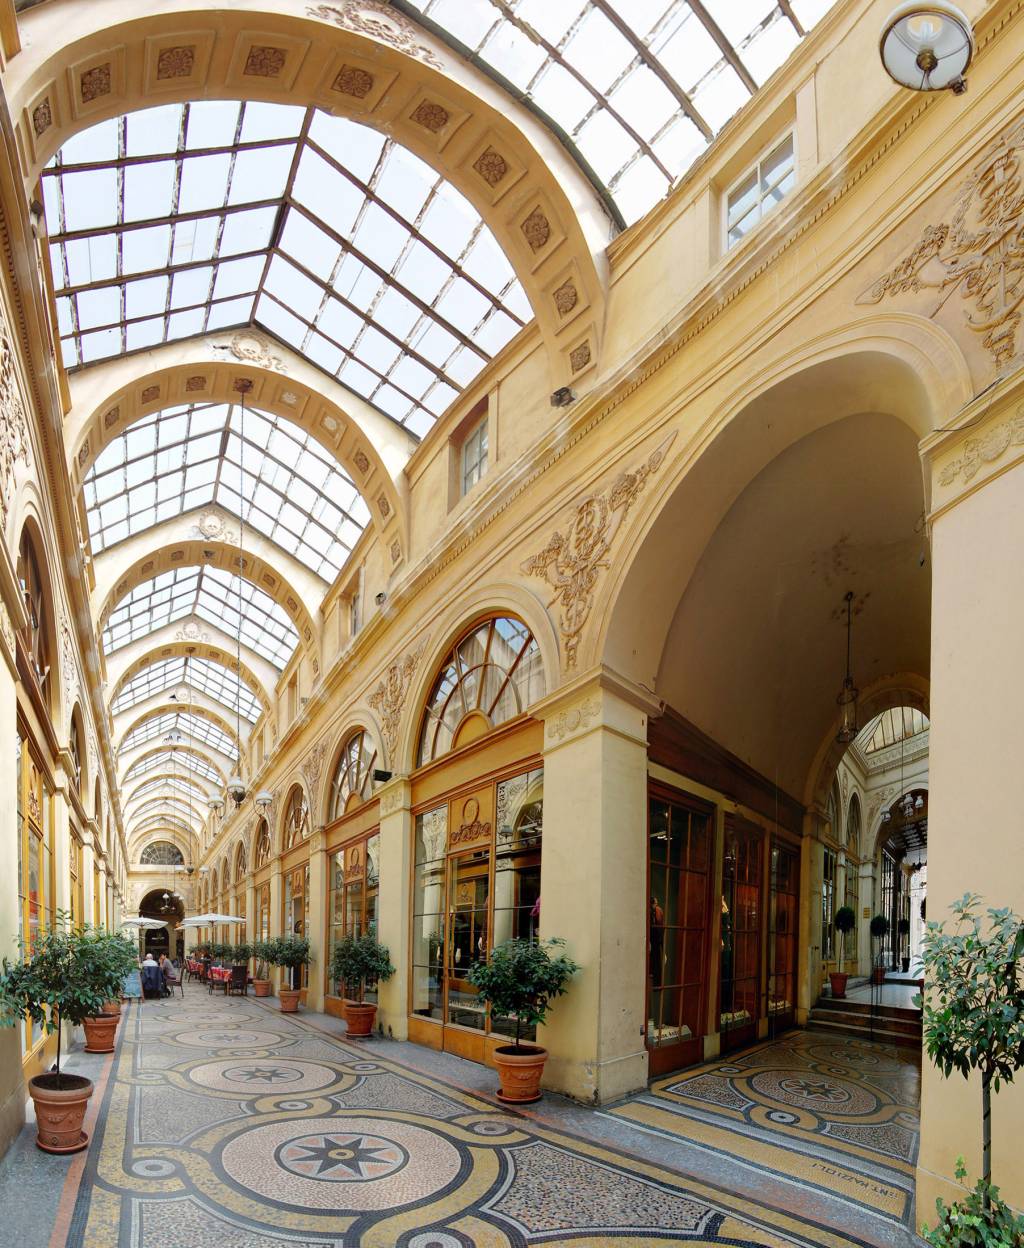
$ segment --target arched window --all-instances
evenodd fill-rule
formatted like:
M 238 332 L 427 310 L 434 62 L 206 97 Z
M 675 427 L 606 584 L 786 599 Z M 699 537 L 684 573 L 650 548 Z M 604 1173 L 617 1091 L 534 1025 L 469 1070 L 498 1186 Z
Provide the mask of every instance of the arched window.
M 861 810 L 859 800 L 855 792 L 850 799 L 847 816 L 846 839 L 847 854 L 858 859 L 860 855 L 861 817 Z
M 72 716 L 69 738 L 69 751 L 73 766 L 73 781 L 76 790 L 81 796 L 83 776 L 83 756 L 80 723 L 80 713 L 77 706 Z
M 45 701 L 49 706 L 51 689 L 50 673 L 53 660 L 50 644 L 51 620 L 49 606 L 34 545 L 30 533 L 26 530 L 23 534 L 20 545 L 17 570 L 28 620 L 27 626 L 22 633 L 22 638 Z
M 216 898 L 219 892 L 218 883 L 218 872 L 216 867 L 214 867 L 212 873 L 210 884 L 210 901 L 211 905 Z
M 167 841 L 157 841 L 146 846 L 141 855 L 141 864 L 146 865 L 184 865 L 183 855 L 178 847 Z
M 247 870 L 247 864 L 246 853 L 244 843 L 239 843 L 236 850 L 235 859 L 234 880 L 236 884 L 240 883 L 243 879 Z
M 422 765 L 477 737 L 524 712 L 530 704 L 543 694 L 543 674 L 539 649 L 529 629 L 518 620 L 502 616 L 477 625 L 457 642 L 441 667 L 428 700 L 420 733 L 418 764 Z
M 288 849 L 308 838 L 310 831 L 310 819 L 308 805 L 304 791 L 300 785 L 295 785 L 291 791 L 286 809 L 284 847 Z
M 253 869 L 258 870 L 269 863 L 272 852 L 272 846 L 270 830 L 266 820 L 261 820 L 257 833 L 254 855 Z
M 377 755 L 371 740 L 365 731 L 359 730 L 346 741 L 338 761 L 331 786 L 330 818 L 335 819 L 344 814 L 350 798 L 354 796 L 365 802 L 371 795 L 373 786 L 372 772 L 376 764 Z
M 837 842 L 841 840 L 841 828 L 839 820 L 839 812 L 840 806 L 837 783 L 834 781 L 826 802 L 826 820 L 829 825 L 829 835 Z

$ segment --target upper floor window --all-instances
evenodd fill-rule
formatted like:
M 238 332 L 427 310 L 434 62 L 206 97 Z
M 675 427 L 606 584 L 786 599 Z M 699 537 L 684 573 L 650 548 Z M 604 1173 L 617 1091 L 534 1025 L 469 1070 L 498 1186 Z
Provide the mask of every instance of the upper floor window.
M 476 626 L 455 645 L 440 669 L 427 703 L 420 735 L 418 764 L 427 763 L 469 740 L 469 727 L 474 723 L 480 726 L 477 736 L 519 715 L 544 692 L 543 672 L 539 648 L 529 629 L 521 621 L 507 617 L 488 620 Z
M 360 729 L 347 740 L 340 755 L 331 785 L 331 818 L 335 819 L 344 814 L 349 801 L 354 795 L 365 801 L 372 794 L 372 773 L 376 764 L 377 754 L 372 742 L 366 733 Z
M 285 849 L 290 848 L 308 838 L 310 830 L 310 820 L 308 804 L 303 789 L 299 784 L 293 787 L 289 798 L 285 818 Z
M 266 820 L 261 820 L 258 832 L 254 857 L 254 869 L 257 870 L 269 863 L 272 851 L 270 831 Z
M 247 873 L 247 861 L 245 847 L 241 842 L 236 849 L 234 877 L 236 884 L 241 883 Z
M 156 841 L 147 846 L 142 853 L 140 862 L 144 865 L 184 865 L 184 858 L 179 848 L 170 842 L 164 841 Z
M 76 791 L 81 793 L 83 775 L 82 750 L 81 736 L 77 713 L 72 718 L 69 740 L 69 750 L 73 767 L 73 780 Z
M 28 531 L 23 534 L 19 550 L 18 571 L 28 623 L 22 635 L 30 659 L 45 699 L 49 697 L 49 680 L 51 661 L 49 638 L 50 623 L 47 598 L 36 553 Z
M 461 493 L 464 495 L 478 483 L 487 470 L 488 446 L 488 419 L 486 416 L 473 428 L 463 443 L 461 451 Z
M 727 198 L 727 246 L 731 247 L 738 242 L 791 191 L 795 181 L 795 156 L 793 135 L 791 133 L 755 164 L 729 192 Z

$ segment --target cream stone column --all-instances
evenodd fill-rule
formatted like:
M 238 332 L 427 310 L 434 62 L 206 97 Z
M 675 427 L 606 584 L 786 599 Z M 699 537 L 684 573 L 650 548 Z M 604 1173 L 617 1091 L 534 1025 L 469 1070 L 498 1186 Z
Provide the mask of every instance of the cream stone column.
M 270 878 L 270 896 L 269 900 L 270 910 L 270 938 L 276 938 L 282 934 L 282 920 L 281 916 L 282 898 L 282 868 L 280 859 L 276 859 L 271 865 Z M 272 979 L 275 985 L 275 990 L 280 987 L 286 972 L 281 968 L 274 967 L 272 971 Z
M 53 803 L 54 833 L 52 845 L 53 859 L 53 901 L 54 911 L 70 911 L 70 891 L 70 799 L 68 795 L 69 776 L 72 772 L 73 764 L 68 750 L 61 748 L 54 771 L 54 794 Z M 87 839 L 92 839 L 92 820 L 85 824 Z
M 256 905 L 256 887 L 254 881 L 254 876 L 251 874 L 247 876 L 245 888 L 246 921 L 245 928 L 245 943 L 253 943 L 256 939 L 256 917 L 255 913 Z
M 324 831 L 322 824 L 310 835 L 308 936 L 311 949 L 311 959 L 308 969 L 308 982 L 306 1008 L 322 1012 L 324 1000 L 324 982 L 327 934 L 326 926 L 327 876 L 327 857 Z
M 817 1000 L 821 971 L 821 946 L 820 941 L 822 862 L 821 845 L 817 838 L 822 813 L 815 807 L 805 813 L 801 849 L 801 887 L 802 893 L 799 917 L 797 999 L 794 1019 L 798 1025 L 805 1025 L 810 1010 Z
M 15 642 L 14 625 L 4 601 L 5 593 L 0 598 L 0 737 L 6 744 L 0 751 L 0 859 L 7 867 L 0 875 L 0 956 L 16 956 L 20 923 L 18 865 L 19 859 L 19 827 L 17 811 L 18 776 L 15 745 L 16 723 L 16 687 Z M 24 1124 L 26 1095 L 22 1076 L 19 1027 L 0 1028 L 0 1156 L 4 1153 Z M 7 563 L 0 557 L 0 590 L 6 590 Z M 20 605 L 13 595 L 12 606 Z
M 378 791 L 380 820 L 380 848 L 377 938 L 389 951 L 396 972 L 388 982 L 379 986 L 378 1027 L 394 1039 L 406 1039 L 408 1034 L 408 1000 L 410 968 L 410 934 L 412 838 L 411 786 L 407 777 L 395 777 Z
M 647 726 L 649 713 L 659 708 L 649 695 L 604 671 L 541 704 L 533 713 L 545 722 L 544 777 L 544 816 L 541 859 L 541 937 L 564 937 L 568 954 L 582 966 L 565 996 L 557 1000 L 537 1039 L 549 1050 L 544 1085 L 589 1103 L 603 1103 L 646 1085 L 648 1062 L 645 1044 L 647 897 Z
M 968 891 L 981 894 L 985 906 L 1010 907 L 1024 914 L 1024 871 L 1021 866 L 1019 800 L 1021 756 L 1020 700 L 1024 681 L 1024 646 L 1021 641 L 1024 590 L 1024 373 L 1004 382 L 995 398 L 984 394 L 956 417 L 970 432 L 935 436 L 921 445 L 932 474 L 932 601 L 927 920 L 947 920 L 949 904 Z M 923 1057 L 921 1141 L 917 1172 L 917 1217 L 932 1218 L 935 1198 L 961 1195 L 953 1180 L 957 1154 L 964 1155 L 971 1185 L 979 1177 L 981 1161 L 981 1093 L 978 1079 L 945 1078 Z M 1024 1086 L 1013 1084 L 994 1095 L 992 1120 L 993 1178 L 1007 1202 L 1024 1210 L 1024 1151 L 1020 1146 L 1024 1109 Z

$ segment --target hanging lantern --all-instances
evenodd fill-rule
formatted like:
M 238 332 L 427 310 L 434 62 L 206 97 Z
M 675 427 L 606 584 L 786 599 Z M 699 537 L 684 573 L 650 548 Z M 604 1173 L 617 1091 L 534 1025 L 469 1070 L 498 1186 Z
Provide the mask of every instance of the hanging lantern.
M 857 703 L 859 692 L 854 684 L 851 673 L 852 604 L 854 595 L 852 591 L 848 591 L 844 598 L 846 605 L 846 626 L 847 636 L 846 659 L 846 670 L 842 688 L 836 700 L 840 708 L 840 727 L 836 737 L 837 742 L 849 745 L 858 735 L 857 716 Z

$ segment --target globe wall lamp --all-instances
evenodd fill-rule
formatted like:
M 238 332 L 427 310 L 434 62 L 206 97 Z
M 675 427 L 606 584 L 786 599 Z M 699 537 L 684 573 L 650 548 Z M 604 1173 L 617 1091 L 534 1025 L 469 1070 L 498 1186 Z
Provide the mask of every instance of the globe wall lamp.
M 909 0 L 899 5 L 888 17 L 880 39 L 880 56 L 886 72 L 901 86 L 918 91 L 952 90 L 956 95 L 966 91 L 965 74 L 974 54 L 974 39 L 970 21 L 961 10 L 947 0 Z
M 239 775 L 234 775 L 229 778 L 226 786 L 228 795 L 235 803 L 236 809 L 240 807 L 246 795 L 245 785 Z
M 260 811 L 265 813 L 273 803 L 273 794 L 267 790 L 261 790 L 255 796 L 254 800 L 255 804 Z

